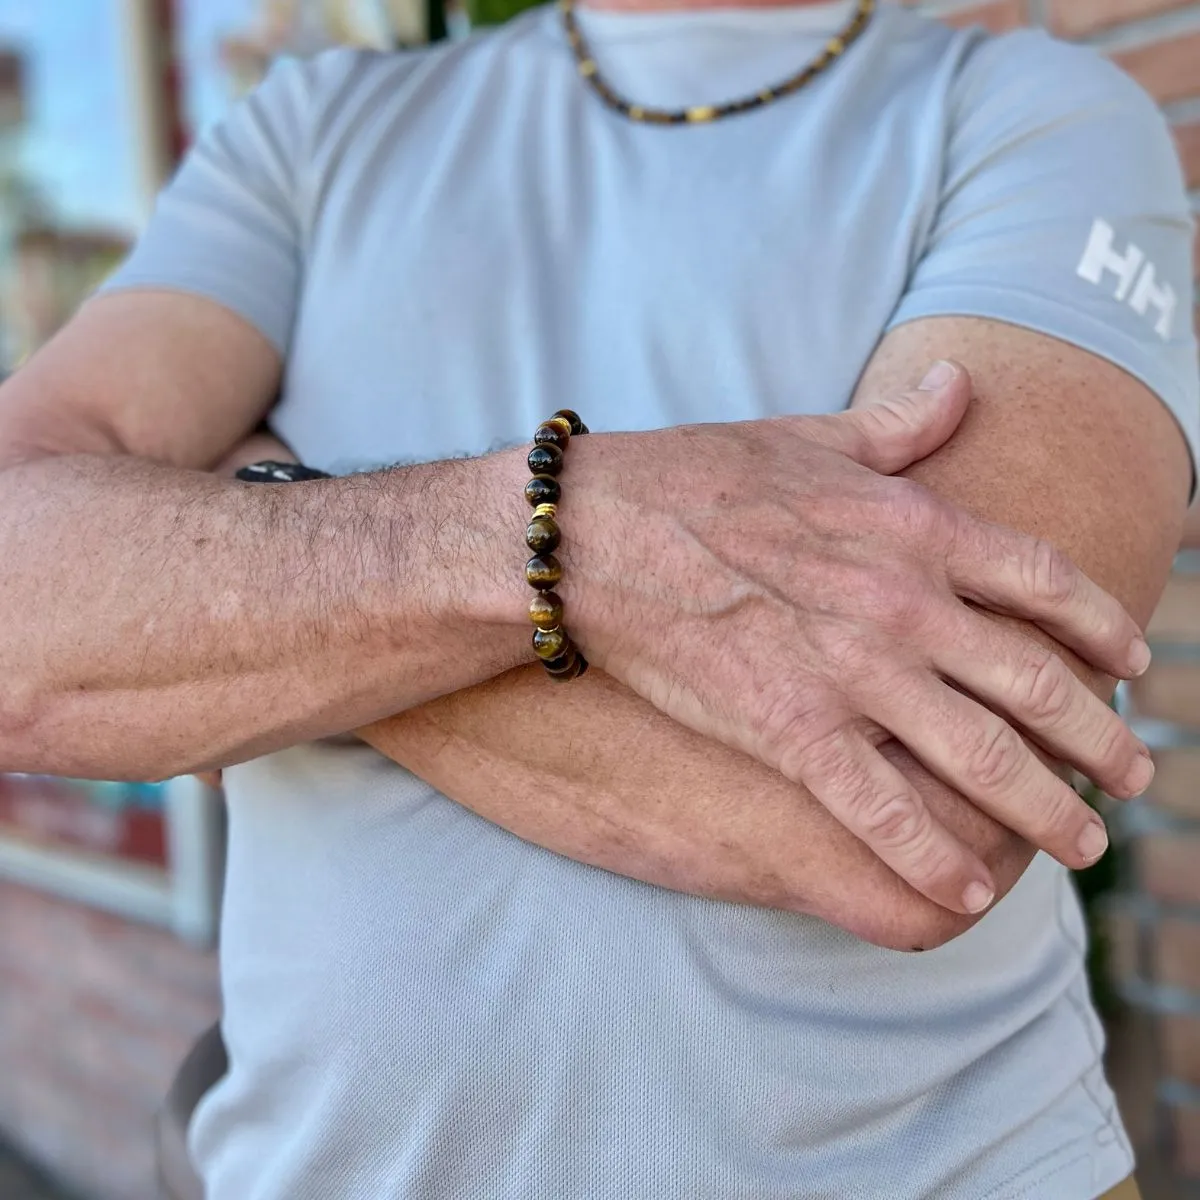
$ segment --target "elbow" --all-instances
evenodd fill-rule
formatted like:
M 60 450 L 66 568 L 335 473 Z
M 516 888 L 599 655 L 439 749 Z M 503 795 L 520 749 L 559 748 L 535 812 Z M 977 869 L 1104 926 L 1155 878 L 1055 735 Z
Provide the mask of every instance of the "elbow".
M 159 781 L 175 777 L 182 760 L 164 738 L 157 746 L 143 739 L 113 738 L 111 724 L 96 720 L 96 713 L 89 703 L 80 704 L 78 696 L 66 693 L 44 674 L 15 670 L 6 676 L 0 692 L 0 771 L 136 782 Z
M 45 730 L 51 722 L 49 715 L 56 706 L 49 681 L 33 673 L 16 669 L 8 672 L 0 689 L 0 770 L 13 771 L 34 769 L 27 765 L 40 757 L 40 749 L 46 740 Z
M 982 917 L 951 912 L 917 896 L 909 911 L 893 914 L 885 921 L 880 921 L 865 939 L 882 948 L 901 952 L 912 953 L 939 949 L 971 930 Z
M 861 940 L 882 949 L 906 953 L 922 952 L 941 948 L 971 930 L 986 913 L 974 916 L 953 912 L 943 908 L 912 890 L 893 877 L 894 884 L 888 888 L 886 895 L 876 893 L 867 904 L 856 905 L 854 911 L 837 914 L 824 913 L 818 914 Z

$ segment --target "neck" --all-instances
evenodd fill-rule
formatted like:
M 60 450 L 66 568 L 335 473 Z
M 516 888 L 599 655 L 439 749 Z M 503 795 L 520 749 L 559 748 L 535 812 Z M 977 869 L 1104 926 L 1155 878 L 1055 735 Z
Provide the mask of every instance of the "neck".
M 581 6 L 598 11 L 642 12 L 697 11 L 716 9 L 775 9 L 809 7 L 827 0 L 579 0 Z

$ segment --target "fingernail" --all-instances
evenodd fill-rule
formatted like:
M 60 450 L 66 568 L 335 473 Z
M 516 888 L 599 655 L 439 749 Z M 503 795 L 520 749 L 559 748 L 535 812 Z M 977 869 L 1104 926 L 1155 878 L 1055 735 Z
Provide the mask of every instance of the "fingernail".
M 1078 850 L 1083 859 L 1089 864 L 1100 858 L 1108 847 L 1108 838 L 1106 830 L 1103 825 L 1098 822 L 1090 822 L 1081 835 L 1078 842 Z
M 938 360 L 932 366 L 927 374 L 917 388 L 921 391 L 935 391 L 945 386 L 953 380 L 957 373 L 955 367 L 950 363 L 944 360 Z
M 1130 669 L 1134 677 L 1143 675 L 1150 665 L 1152 657 L 1151 651 L 1144 638 L 1138 637 L 1133 643 L 1130 650 Z
M 1139 755 L 1134 765 L 1130 770 L 1127 776 L 1126 783 L 1127 789 L 1133 797 L 1140 795 L 1148 788 L 1154 777 L 1155 767 L 1151 758 Z
M 968 912 L 976 915 L 991 906 L 995 894 L 993 888 L 982 882 L 976 881 L 969 884 L 965 889 L 963 895 L 963 903 Z

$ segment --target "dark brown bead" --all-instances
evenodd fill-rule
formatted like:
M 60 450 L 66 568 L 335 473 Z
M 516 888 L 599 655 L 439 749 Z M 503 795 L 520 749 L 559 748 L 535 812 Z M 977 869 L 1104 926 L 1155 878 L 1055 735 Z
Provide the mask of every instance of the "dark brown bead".
M 547 670 L 548 677 L 557 682 L 563 682 L 578 678 L 587 670 L 587 664 L 583 656 L 575 652 L 567 666 L 561 670 Z
M 526 567 L 526 577 L 529 585 L 540 591 L 548 591 L 554 588 L 562 579 L 563 571 L 561 563 L 552 555 L 535 556 L 528 560 Z
M 526 539 L 528 547 L 537 554 L 544 554 L 554 551 L 560 543 L 561 539 L 560 529 L 555 521 L 548 517 L 537 517 L 527 526 Z
M 538 427 L 534 434 L 534 443 L 540 445 L 554 445 L 564 450 L 567 446 L 572 432 L 570 424 L 565 418 L 553 417 Z
M 557 476 L 562 470 L 564 459 L 562 450 L 552 445 L 537 445 L 529 453 L 527 457 L 527 463 L 531 472 L 535 475 L 544 475 Z
M 581 419 L 577 413 L 572 410 L 564 408 L 556 412 L 553 416 L 564 418 L 569 422 L 570 430 L 573 435 L 578 435 L 586 430 Z
M 579 655 L 574 645 L 568 641 L 567 650 L 558 657 L 543 661 L 543 665 L 548 672 L 552 674 L 559 673 L 573 667 Z
M 548 503 L 557 503 L 561 497 L 561 488 L 557 480 L 548 475 L 536 475 L 525 484 L 524 494 L 530 505 L 535 507 L 539 504 Z
M 565 654 L 570 645 L 566 632 L 560 628 L 548 630 L 540 629 L 535 630 L 532 638 L 532 642 L 535 653 L 541 660 L 549 660 L 557 658 Z
M 540 629 L 552 629 L 560 626 L 563 618 L 563 603 L 560 597 L 554 591 L 544 591 L 534 596 L 530 603 L 529 610 L 532 623 Z

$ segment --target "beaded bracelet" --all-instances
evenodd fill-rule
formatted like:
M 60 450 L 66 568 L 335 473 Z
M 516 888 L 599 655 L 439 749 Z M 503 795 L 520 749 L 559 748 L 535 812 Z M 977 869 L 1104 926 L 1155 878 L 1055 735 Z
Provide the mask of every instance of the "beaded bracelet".
M 526 532 L 526 543 L 535 555 L 526 563 L 526 579 L 537 593 L 530 604 L 530 617 L 534 627 L 533 648 L 549 676 L 555 680 L 564 681 L 580 677 L 587 669 L 587 661 L 573 644 L 562 624 L 563 606 L 561 598 L 552 590 L 562 577 L 562 565 L 552 552 L 560 545 L 561 535 L 556 519 L 561 490 L 557 477 L 562 470 L 565 449 L 572 435 L 584 435 L 589 431 L 575 412 L 563 408 L 535 430 L 533 447 L 526 460 L 533 476 L 525 486 L 524 495 L 534 511 Z

